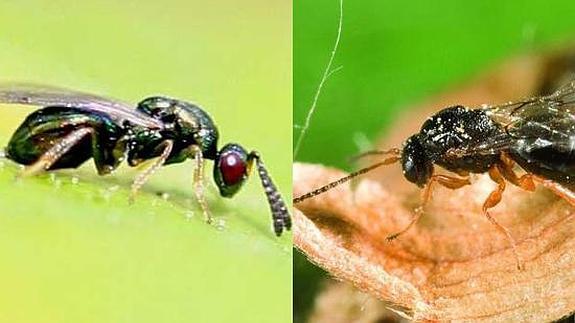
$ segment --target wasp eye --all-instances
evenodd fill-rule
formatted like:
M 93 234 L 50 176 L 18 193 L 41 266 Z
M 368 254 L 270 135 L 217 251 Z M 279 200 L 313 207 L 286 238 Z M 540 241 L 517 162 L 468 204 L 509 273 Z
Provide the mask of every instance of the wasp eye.
M 246 173 L 246 163 L 237 152 L 231 152 L 226 154 L 220 158 L 220 165 L 219 165 L 224 183 L 228 185 L 234 185 L 243 180 Z
M 214 179 L 220 191 L 220 194 L 225 197 L 231 197 L 239 190 L 245 181 L 248 175 L 248 171 L 247 152 L 240 146 L 236 144 L 228 144 L 221 149 L 216 158 L 214 166 Z
M 413 135 L 405 142 L 402 153 L 401 161 L 404 177 L 411 182 L 414 183 L 420 187 L 423 187 L 429 180 L 433 172 L 433 165 L 428 156 L 426 156 L 425 151 L 420 142 L 419 135 Z

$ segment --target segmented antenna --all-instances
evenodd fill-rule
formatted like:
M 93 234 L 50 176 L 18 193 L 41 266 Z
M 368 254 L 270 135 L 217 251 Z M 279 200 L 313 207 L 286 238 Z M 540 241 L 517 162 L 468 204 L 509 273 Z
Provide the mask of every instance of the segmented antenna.
M 396 162 L 400 160 L 400 156 L 396 155 L 388 158 L 382 161 L 361 169 L 350 174 L 326 185 L 300 196 L 293 199 L 293 204 L 296 204 L 330 190 L 344 183 L 349 181 L 354 178 L 377 168 L 384 165 L 388 165 Z M 389 151 L 381 152 L 377 154 L 392 154 L 399 153 L 399 150 L 391 150 Z M 372 155 L 376 153 L 370 152 L 369 155 Z
M 385 150 L 374 150 L 366 151 L 362 153 L 356 155 L 349 158 L 349 162 L 355 162 L 362 158 L 379 155 L 384 155 L 389 154 L 397 156 L 399 156 L 401 153 L 400 149 L 396 148 L 391 148 L 393 149 Z
M 267 171 L 258 153 L 256 152 L 251 152 L 250 156 L 255 159 L 259 176 L 268 200 L 272 214 L 274 232 L 278 236 L 282 235 L 283 230 L 291 230 L 291 219 L 287 207 Z

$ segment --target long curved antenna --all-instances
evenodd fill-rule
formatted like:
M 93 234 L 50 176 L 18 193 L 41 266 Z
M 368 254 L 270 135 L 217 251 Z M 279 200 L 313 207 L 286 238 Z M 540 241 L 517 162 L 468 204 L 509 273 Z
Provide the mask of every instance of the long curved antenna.
M 349 162 L 354 162 L 360 159 L 370 156 L 384 155 L 388 155 L 399 156 L 400 154 L 400 149 L 398 148 L 391 148 L 393 149 L 385 150 L 374 150 L 366 151 L 364 152 L 353 156 L 348 159 Z
M 377 168 L 381 166 L 386 165 L 392 164 L 398 162 L 401 158 L 399 154 L 398 155 L 390 157 L 382 161 L 361 169 L 350 174 L 346 176 L 319 188 L 300 196 L 293 199 L 293 204 L 296 204 L 330 190 L 356 177 L 364 174 Z

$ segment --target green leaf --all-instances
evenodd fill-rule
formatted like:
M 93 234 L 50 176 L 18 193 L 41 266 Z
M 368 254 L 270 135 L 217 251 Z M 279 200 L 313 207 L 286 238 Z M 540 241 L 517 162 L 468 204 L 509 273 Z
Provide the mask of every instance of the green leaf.
M 15 181 L 18 165 L 4 159 L 0 174 L 0 297 L 0 322 L 291 322 L 291 232 L 278 239 L 272 232 L 269 207 L 256 173 L 234 199 L 222 199 L 213 185 L 210 161 L 206 170 L 207 199 L 215 219 L 214 225 L 205 224 L 194 197 L 191 182 L 192 162 L 165 166 L 146 184 L 133 205 L 127 203 L 130 184 L 137 170 L 123 166 L 110 176 L 98 177 L 91 161 L 78 170 L 61 171 Z M 211 114 L 220 130 L 220 145 L 233 141 L 260 152 L 274 180 L 289 202 L 291 195 L 291 56 L 290 3 L 246 2 L 190 3 L 169 0 L 160 3 L 45 1 L 0 3 L 0 77 L 2 81 L 25 80 L 68 87 L 136 102 L 149 95 L 163 94 L 199 103 Z M 14 130 L 33 109 L 27 107 L 0 105 L 0 145 L 5 146 Z

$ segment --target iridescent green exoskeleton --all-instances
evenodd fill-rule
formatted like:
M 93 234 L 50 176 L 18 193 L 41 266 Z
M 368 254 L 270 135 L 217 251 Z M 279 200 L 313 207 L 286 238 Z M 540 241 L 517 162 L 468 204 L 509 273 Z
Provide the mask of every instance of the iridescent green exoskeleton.
M 228 144 L 217 150 L 218 132 L 213 121 L 205 111 L 196 105 L 183 101 L 160 96 L 146 98 L 134 108 L 126 103 L 94 95 L 59 88 L 25 84 L 0 84 L 0 103 L 34 105 L 43 107 L 28 116 L 13 135 L 5 151 L 6 157 L 26 166 L 23 175 L 29 175 L 44 171 L 66 168 L 76 168 L 92 157 L 99 175 L 109 174 L 125 159 L 130 166 L 136 166 L 145 161 L 150 161 L 149 165 L 137 176 L 132 185 L 131 200 L 149 177 L 162 165 L 177 163 L 192 159 L 195 165 L 193 174 L 194 192 L 208 222 L 212 219 L 203 195 L 203 168 L 205 159 L 214 160 L 213 176 L 222 197 L 233 197 L 247 179 L 251 169 L 255 163 L 271 209 L 275 234 L 280 236 L 284 229 L 290 230 L 291 220 L 286 206 L 257 152 L 248 152 L 239 144 Z

